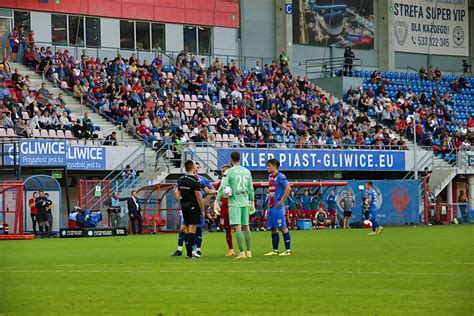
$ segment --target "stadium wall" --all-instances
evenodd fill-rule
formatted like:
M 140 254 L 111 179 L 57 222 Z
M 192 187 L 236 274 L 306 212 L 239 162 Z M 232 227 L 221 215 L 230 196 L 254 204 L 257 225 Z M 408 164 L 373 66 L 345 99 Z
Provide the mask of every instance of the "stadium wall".
M 96 16 L 127 19 L 134 20 L 157 21 L 184 24 L 216 26 L 235 28 L 239 27 L 239 0 L 202 0 L 198 1 L 192 0 L 132 0 L 48 0 L 3 0 L 1 4 L 3 7 L 22 10 L 27 10 Z
M 257 52 L 265 56 L 273 50 L 276 59 L 282 50 L 286 50 L 290 58 L 290 64 L 294 73 L 301 75 L 305 74 L 304 62 L 310 59 L 329 58 L 331 53 L 329 46 L 321 46 L 299 45 L 293 37 L 293 20 L 297 11 L 295 4 L 299 1 L 279 0 L 275 1 L 274 16 L 271 20 L 270 9 L 272 1 L 260 0 L 262 1 L 244 1 L 242 19 L 243 23 L 257 21 L 251 25 L 259 28 L 248 27 L 249 30 L 257 29 L 267 30 L 273 24 L 275 25 L 274 32 L 276 38 L 275 42 L 267 39 L 272 36 L 265 32 L 246 32 L 246 25 L 242 25 L 242 49 L 244 56 L 248 52 Z M 374 39 L 373 48 L 367 49 L 353 49 L 356 58 L 361 58 L 366 69 L 372 69 L 377 68 L 388 71 L 406 71 L 407 65 L 417 69 L 422 65 L 429 64 L 439 66 L 442 71 L 449 72 L 460 72 L 463 59 L 470 59 L 473 65 L 473 38 L 472 34 L 474 19 L 473 1 L 469 1 L 469 28 L 471 32 L 467 40 L 470 48 L 468 56 L 433 55 L 410 53 L 396 52 L 391 35 L 393 31 L 393 14 L 392 1 L 374 0 Z M 344 48 L 333 48 L 333 57 L 343 57 Z M 292 3 L 292 14 L 287 13 L 285 6 Z M 259 21 L 255 17 L 263 17 L 263 21 Z

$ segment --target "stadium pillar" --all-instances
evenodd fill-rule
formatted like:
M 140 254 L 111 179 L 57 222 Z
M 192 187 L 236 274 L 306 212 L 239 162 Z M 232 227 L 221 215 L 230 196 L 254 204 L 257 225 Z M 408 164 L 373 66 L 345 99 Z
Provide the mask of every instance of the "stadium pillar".
M 453 203 L 453 188 L 452 181 L 450 181 L 447 186 L 447 203 L 450 205 L 454 204 Z
M 376 1 L 376 16 L 377 21 L 376 22 L 377 30 L 376 36 L 378 43 L 377 47 L 378 51 L 379 67 L 381 70 L 388 71 L 395 69 L 395 58 L 393 35 L 393 19 L 392 14 L 391 1 L 382 0 L 380 1 Z
M 468 178 L 468 191 L 469 197 L 468 195 L 469 205 L 468 209 L 469 211 L 474 209 L 474 175 L 469 175 Z
M 294 59 L 292 52 L 292 14 L 286 14 L 286 0 L 275 0 L 275 39 L 276 59 L 282 51 L 286 51 L 290 59 L 290 68 L 292 62 Z

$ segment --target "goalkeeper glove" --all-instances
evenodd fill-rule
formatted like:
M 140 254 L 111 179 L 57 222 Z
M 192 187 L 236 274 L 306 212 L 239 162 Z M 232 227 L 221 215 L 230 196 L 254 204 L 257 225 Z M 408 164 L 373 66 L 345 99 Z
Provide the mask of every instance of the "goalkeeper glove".
M 256 212 L 255 205 L 254 201 L 252 201 L 250 207 L 249 214 L 251 215 L 255 213 Z
M 219 202 L 216 201 L 214 205 L 214 211 L 218 216 L 220 213 L 220 207 Z

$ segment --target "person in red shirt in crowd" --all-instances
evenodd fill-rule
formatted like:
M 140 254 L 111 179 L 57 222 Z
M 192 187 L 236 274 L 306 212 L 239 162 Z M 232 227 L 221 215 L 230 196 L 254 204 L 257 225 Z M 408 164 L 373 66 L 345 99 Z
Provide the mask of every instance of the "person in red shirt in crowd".
M 146 141 L 147 143 L 152 144 L 156 139 L 156 138 L 149 130 L 146 126 L 145 124 L 145 120 L 142 120 L 140 125 L 137 129 L 137 133 L 139 137 Z
M 474 128 L 474 120 L 472 116 L 470 117 L 469 118 L 467 122 L 467 127 L 470 128 Z
M 28 202 L 30 209 L 30 214 L 32 221 L 34 235 L 36 236 L 37 232 L 36 228 L 37 220 L 38 209 L 37 208 L 35 205 L 36 198 L 38 197 L 38 192 L 34 192 L 32 198 L 28 200 L 30 201 Z
M 229 221 L 229 216 L 228 199 L 226 198 L 221 198 L 220 212 L 221 220 L 220 218 L 221 223 L 220 223 L 223 230 L 225 230 L 226 234 L 226 239 L 229 250 L 226 256 L 230 257 L 235 256 L 235 254 L 233 248 L 233 244 L 231 231 L 231 227 Z M 227 164 L 221 167 L 221 173 L 222 177 L 223 177 L 226 171 L 231 168 L 231 166 Z M 218 190 L 220 186 L 221 182 L 220 180 L 215 186 L 216 190 Z

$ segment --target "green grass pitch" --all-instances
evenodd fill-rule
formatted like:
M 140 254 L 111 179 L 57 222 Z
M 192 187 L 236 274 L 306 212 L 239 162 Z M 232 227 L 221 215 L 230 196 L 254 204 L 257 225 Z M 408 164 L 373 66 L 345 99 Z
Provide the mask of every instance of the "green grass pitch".
M 204 234 L 203 259 L 190 261 L 169 256 L 176 248 L 176 234 L 80 239 L 48 239 L 29 241 L 0 241 L 0 281 L 1 286 L 0 315 L 161 315 L 218 314 L 223 315 L 242 314 L 265 315 L 341 314 L 376 315 L 474 315 L 474 226 L 470 225 L 425 227 L 387 227 L 381 236 L 366 236 L 367 230 L 305 231 L 292 232 L 293 257 L 263 257 L 271 247 L 270 232 L 253 232 L 253 248 L 254 258 L 242 261 L 224 257 L 227 249 L 223 233 Z

